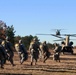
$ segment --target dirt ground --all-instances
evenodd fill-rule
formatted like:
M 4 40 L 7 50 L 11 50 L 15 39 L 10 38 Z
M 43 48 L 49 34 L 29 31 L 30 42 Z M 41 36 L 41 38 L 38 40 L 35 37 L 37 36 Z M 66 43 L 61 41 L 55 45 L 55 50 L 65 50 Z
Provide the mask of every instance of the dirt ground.
M 4 64 L 4 69 L 0 69 L 0 75 L 15 75 L 13 74 L 18 75 L 65 75 L 63 74 L 68 75 L 76 75 L 76 49 L 72 50 L 74 51 L 74 54 L 73 55 L 69 53 L 61 54 L 60 57 L 60 62 L 57 62 L 53 60 L 53 56 L 52 53 L 50 57 L 44 64 L 42 61 L 38 60 L 37 65 L 35 65 L 31 66 L 30 63 L 30 54 L 28 60 L 26 61 L 21 65 L 19 62 L 19 58 L 17 53 L 15 51 L 14 56 L 14 62 L 16 66 L 13 67 L 10 63 L 10 62 L 7 61 L 5 65 Z

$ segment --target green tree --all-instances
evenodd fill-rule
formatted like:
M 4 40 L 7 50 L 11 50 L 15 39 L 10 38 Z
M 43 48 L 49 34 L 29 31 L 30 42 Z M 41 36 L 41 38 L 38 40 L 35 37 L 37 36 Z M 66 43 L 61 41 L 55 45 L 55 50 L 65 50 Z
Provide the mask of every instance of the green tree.
M 15 32 L 13 25 L 9 26 L 8 25 L 6 32 L 6 34 L 9 38 L 11 43 L 14 45 L 14 39 L 16 30 Z
M 54 49 L 54 45 L 50 43 L 47 43 L 49 49 Z
M 38 40 L 38 38 L 39 37 L 30 35 L 28 36 L 24 36 L 22 37 L 18 35 L 19 36 L 15 36 L 15 43 L 18 43 L 19 40 L 22 39 L 24 45 L 27 50 L 28 50 L 30 43 L 31 42 L 33 38 L 37 38 Z
M 6 33 L 7 24 L 6 26 L 6 22 L 5 24 L 1 19 L 0 21 L 0 39 L 6 40 L 5 39 L 6 35 L 5 31 Z
M 27 50 L 29 47 L 30 43 L 33 38 L 33 36 L 31 35 L 23 37 L 22 36 L 22 40 Z
M 14 39 L 15 43 L 18 43 L 21 38 L 22 40 L 22 38 L 19 34 L 17 37 L 16 35 Z

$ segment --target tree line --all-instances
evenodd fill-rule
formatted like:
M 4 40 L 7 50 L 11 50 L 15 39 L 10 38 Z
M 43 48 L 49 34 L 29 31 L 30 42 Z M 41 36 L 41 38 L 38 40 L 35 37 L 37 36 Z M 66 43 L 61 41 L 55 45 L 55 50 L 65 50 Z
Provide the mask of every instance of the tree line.
M 37 39 L 40 45 L 40 43 L 41 43 L 39 38 L 36 36 L 28 35 L 30 36 L 25 36 L 21 37 L 20 35 L 16 36 L 15 35 L 16 30 L 15 32 L 13 25 L 8 28 L 8 30 L 7 34 L 8 32 L 7 36 L 10 37 L 10 40 L 13 44 L 18 43 L 19 40 L 22 39 L 24 46 L 25 44 L 26 49 L 28 49 L 31 41 L 33 38 L 37 38 Z M 53 44 L 49 43 L 47 43 L 49 48 L 53 48 L 54 47 Z
M 0 21 L 0 35 L 0 39 L 5 40 L 5 39 L 8 35 L 10 41 L 13 45 L 13 47 L 16 42 L 17 44 L 19 40 L 22 39 L 23 43 L 25 46 L 27 50 L 28 50 L 30 43 L 33 38 L 37 38 L 37 39 L 40 45 L 40 43 L 41 43 L 37 36 L 33 36 L 31 35 L 27 36 L 23 36 L 23 37 L 19 35 L 17 36 L 15 36 L 15 32 L 16 32 L 13 26 L 14 25 L 8 26 L 7 27 L 6 23 L 1 23 L 3 21 Z M 49 43 L 47 43 L 49 48 L 53 48 L 53 44 Z

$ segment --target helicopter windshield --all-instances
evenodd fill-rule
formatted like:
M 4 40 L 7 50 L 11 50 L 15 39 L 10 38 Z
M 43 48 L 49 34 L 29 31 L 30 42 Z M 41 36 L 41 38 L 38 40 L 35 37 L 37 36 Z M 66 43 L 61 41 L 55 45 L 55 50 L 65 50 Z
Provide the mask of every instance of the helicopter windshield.
M 60 35 L 60 31 L 58 29 L 56 32 L 56 35 Z

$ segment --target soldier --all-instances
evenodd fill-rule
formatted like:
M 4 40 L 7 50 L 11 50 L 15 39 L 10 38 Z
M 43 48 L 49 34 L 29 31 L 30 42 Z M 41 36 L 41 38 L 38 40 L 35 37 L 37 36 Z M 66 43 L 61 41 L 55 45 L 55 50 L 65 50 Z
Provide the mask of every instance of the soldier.
M 62 51 L 64 55 L 64 51 L 66 50 L 65 42 L 61 42 L 61 47 L 62 45 L 61 53 Z
M 17 46 L 19 48 L 18 52 L 20 59 L 20 63 L 22 64 L 26 59 L 27 61 L 28 55 L 28 54 L 22 42 L 22 40 L 19 40 L 19 45 L 18 43 L 19 47 Z
M 3 70 L 4 68 L 3 65 L 4 67 L 4 62 L 6 55 L 5 51 L 2 45 L 2 40 L 0 38 L 0 63 L 1 61 L 0 65 L 2 66 L 0 66 Z
M 39 58 L 42 62 L 44 57 L 43 50 L 43 44 L 41 43 L 39 47 L 40 47 L 39 54 Z
M 15 45 L 15 49 L 18 54 L 19 58 L 20 59 L 21 59 L 21 55 L 20 57 L 21 53 L 19 47 L 19 43 L 16 43 Z
M 54 45 L 55 47 L 54 51 L 53 60 L 57 60 L 55 61 L 59 60 L 60 63 L 60 54 L 61 48 L 56 42 Z
M 35 37 L 30 44 L 29 51 L 30 49 L 31 57 L 31 65 L 33 65 L 33 61 L 35 61 L 35 65 L 36 65 L 39 55 L 39 51 L 40 49 L 38 43 L 38 41 Z
M 4 63 L 5 65 L 8 55 L 7 57 L 7 53 L 5 47 L 5 41 L 3 40 L 1 44 L 3 49 L 4 57 Z
M 44 41 L 42 45 L 43 45 L 42 49 L 43 47 L 43 51 L 44 61 L 42 62 L 46 63 L 44 62 L 49 58 L 50 54 L 48 47 L 46 43 L 46 41 Z
M 72 40 L 69 44 L 70 48 L 71 47 L 74 47 L 72 46 L 73 44 Z
M 8 57 L 7 60 L 8 58 L 8 62 L 9 60 L 13 67 L 14 65 L 15 67 L 13 60 L 14 53 L 13 50 L 14 49 L 11 43 L 9 38 L 7 37 L 6 36 L 5 47 Z

